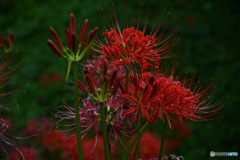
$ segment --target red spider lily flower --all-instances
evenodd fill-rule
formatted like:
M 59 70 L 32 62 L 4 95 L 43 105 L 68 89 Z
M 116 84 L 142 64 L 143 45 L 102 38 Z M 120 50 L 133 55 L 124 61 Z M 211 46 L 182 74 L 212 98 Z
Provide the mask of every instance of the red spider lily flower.
M 84 150 L 83 156 L 85 160 L 103 160 L 105 159 L 104 152 L 103 142 L 103 138 L 99 136 L 97 144 L 95 144 L 95 140 L 93 139 L 86 139 L 88 140 L 83 139 L 82 142 Z M 78 158 L 77 144 L 76 146 L 77 137 L 75 136 L 71 136 L 73 137 L 69 137 L 65 144 L 64 157 L 64 159 L 73 160 L 77 160 Z M 93 147 L 94 146 L 96 147 Z
M 4 37 L 2 37 L 1 33 L 0 36 L 0 48 L 6 53 L 10 51 L 11 51 L 13 44 L 14 36 L 12 32 L 10 31 L 9 30 L 8 38 Z
M 85 94 L 89 96 L 95 100 L 100 102 L 101 101 L 103 102 L 111 96 L 115 94 L 120 85 L 121 81 L 120 77 L 117 76 L 118 72 L 117 69 L 113 70 L 111 74 L 110 72 L 110 76 L 111 77 L 107 78 L 109 71 L 107 60 L 103 61 L 102 68 L 103 74 L 99 77 L 96 79 L 97 83 L 95 81 L 93 74 L 88 67 L 85 67 L 84 71 L 84 75 L 89 88 L 91 88 L 90 89 L 96 97 L 95 97 L 89 93 L 82 83 L 79 80 L 78 82 L 78 86 Z M 101 84 L 101 89 L 99 89 L 97 88 L 97 84 Z M 98 83 L 99 81 L 100 79 L 100 83 Z M 109 93 L 110 91 L 110 95 Z
M 65 33 L 67 41 L 69 48 L 65 47 L 64 47 L 57 34 L 55 30 L 51 27 L 50 28 L 50 32 L 54 41 L 54 42 L 48 38 L 47 43 L 49 46 L 58 56 L 66 58 L 71 61 L 78 61 L 82 59 L 90 48 L 92 47 L 94 40 L 98 32 L 98 28 L 97 27 L 90 32 L 87 39 L 88 20 L 86 19 L 82 27 L 80 36 L 78 37 L 76 33 L 75 24 L 75 18 L 73 14 L 71 13 L 69 17 L 69 28 L 67 28 L 65 29 Z M 79 43 L 77 45 L 77 39 L 79 39 Z M 84 43 L 84 42 L 87 38 L 86 43 Z M 55 42 L 57 45 L 57 46 L 53 43 Z M 83 46 L 84 44 L 84 48 Z
M 139 109 L 141 110 L 141 114 L 150 122 L 148 123 L 152 123 L 155 121 L 153 117 L 149 112 L 150 104 L 156 99 L 157 87 L 154 85 L 153 84 L 154 79 L 151 74 L 147 73 L 142 73 L 142 75 L 135 74 L 134 76 L 130 76 L 129 78 L 132 85 L 128 87 L 130 88 L 128 94 L 122 94 L 122 98 L 123 97 L 135 105 L 135 106 L 123 112 L 124 115 L 131 113 L 136 113 L 136 117 Z
M 41 142 L 44 147 L 51 153 L 55 152 L 61 150 L 59 151 L 63 150 L 64 142 L 65 144 L 66 139 L 65 135 L 60 131 L 56 131 L 58 130 L 54 131 L 48 133 L 44 135 Z
M 109 98 L 104 104 L 107 109 L 108 113 L 107 117 L 108 117 L 106 121 L 110 131 L 109 132 L 109 142 L 113 148 L 118 148 L 118 146 L 119 144 L 124 146 L 125 147 L 120 136 L 122 134 L 126 136 L 129 135 L 135 130 L 133 125 L 134 121 L 134 114 L 123 115 L 123 111 L 127 108 L 133 107 L 133 105 L 128 103 L 121 95 L 119 92 L 118 94 L 113 97 Z M 127 124 L 124 128 L 124 122 L 127 122 Z
M 31 134 L 29 135 L 34 135 L 48 132 L 50 129 L 52 125 L 50 121 L 45 117 L 44 117 L 37 119 L 33 120 L 29 120 L 27 124 L 27 128 L 26 128 L 25 132 Z
M 19 147 L 18 149 L 20 150 L 23 155 L 25 160 L 35 160 L 37 159 L 37 155 L 36 154 L 32 149 L 25 147 Z M 15 150 L 9 155 L 9 159 L 7 160 L 21 160 L 22 158 L 22 156 Z
M 111 97 L 107 100 L 104 103 L 104 107 L 106 108 L 107 112 L 106 119 L 106 123 L 109 129 L 108 138 L 110 143 L 112 147 L 117 148 L 119 142 L 122 143 L 121 140 L 119 133 L 120 134 L 128 135 L 133 132 L 133 114 L 128 114 L 127 116 L 123 116 L 123 106 L 128 106 L 127 108 L 133 107 L 131 106 L 133 105 L 126 103 L 126 101 L 119 95 L 121 94 L 118 94 L 113 97 Z M 99 102 L 93 102 L 92 99 L 88 98 L 83 100 L 82 99 L 83 105 L 83 107 L 79 107 L 79 114 L 81 118 L 80 121 L 82 133 L 82 138 L 85 138 L 88 133 L 91 132 L 95 132 L 95 143 L 94 147 L 97 144 L 100 130 L 100 122 L 101 120 L 99 111 L 100 107 Z M 75 120 L 75 109 L 67 105 L 63 106 L 62 106 L 58 109 L 54 109 L 57 111 L 53 114 L 60 119 L 57 123 L 56 125 L 61 128 L 61 122 L 64 120 L 71 120 L 69 121 Z M 73 124 L 66 125 L 70 128 L 66 128 L 66 131 L 70 131 L 75 129 L 75 122 L 71 123 Z M 124 129 L 123 126 L 123 121 L 127 121 L 128 127 L 127 125 Z
M 214 81 L 213 79 L 206 88 L 201 91 L 201 85 L 199 81 L 193 89 L 193 85 L 192 85 L 194 77 L 192 77 L 188 83 L 186 79 L 183 83 L 173 78 L 173 74 L 167 78 L 162 73 L 158 73 L 154 76 L 156 77 L 155 83 L 159 88 L 157 92 L 158 99 L 152 103 L 153 113 L 154 117 L 160 118 L 164 120 L 168 120 L 169 125 L 171 128 L 171 125 L 178 126 L 182 124 L 183 118 L 187 120 L 200 121 L 207 121 L 216 119 L 218 115 L 220 109 L 225 105 L 226 99 L 221 100 L 215 103 L 211 104 L 213 97 Z
M 160 149 L 160 145 L 161 141 L 150 132 L 146 131 L 142 133 L 141 140 L 141 158 L 145 160 L 156 160 L 158 159 L 153 157 L 159 157 L 158 153 Z M 166 152 L 168 153 L 180 147 L 181 143 L 179 140 L 175 139 L 173 139 L 167 138 L 164 143 L 168 147 L 164 147 L 164 152 Z M 133 154 L 132 152 L 130 156 L 132 160 L 133 158 Z M 135 150 L 134 148 L 133 151 Z
M 178 27 L 177 27 L 167 36 L 164 34 L 171 20 L 167 17 L 166 23 L 162 30 L 160 29 L 163 23 L 164 17 L 165 16 L 159 17 L 156 12 L 155 21 L 150 33 L 146 33 L 148 23 L 149 13 L 149 7 L 147 14 L 144 25 L 142 31 L 139 26 L 141 14 L 140 12 L 138 21 L 136 26 L 134 28 L 133 23 L 134 14 L 133 12 L 132 21 L 130 25 L 129 22 L 128 11 L 126 14 L 125 28 L 121 30 L 114 8 L 114 4 L 112 7 L 113 11 L 113 16 L 110 12 L 108 8 L 107 9 L 109 15 L 111 20 L 111 23 L 107 20 L 105 15 L 102 11 L 101 17 L 104 16 L 107 26 L 103 23 L 105 30 L 103 34 L 106 44 L 104 44 L 99 41 L 98 40 L 96 46 L 99 48 L 94 48 L 94 50 L 102 54 L 109 59 L 110 65 L 115 64 L 113 65 L 120 66 L 132 63 L 132 60 L 139 65 L 145 69 L 150 67 L 159 65 L 161 59 L 171 57 L 170 54 L 175 44 L 175 33 Z M 162 37 L 167 37 L 165 39 Z
M 82 138 L 84 138 L 89 131 L 95 127 L 96 135 L 99 135 L 99 131 L 98 124 L 100 119 L 100 115 L 98 114 L 99 110 L 99 106 L 98 102 L 92 103 L 91 102 L 90 98 L 87 99 L 83 100 L 82 99 L 83 104 L 83 108 L 79 107 L 79 114 L 81 118 L 80 121 L 81 126 L 82 130 Z M 64 120 L 75 120 L 76 115 L 75 113 L 75 109 L 70 106 L 66 104 L 63 106 L 58 107 L 60 108 L 54 109 L 56 112 L 52 114 L 56 115 L 54 116 L 61 119 L 55 124 L 58 126 L 61 126 L 61 122 Z M 71 128 L 69 129 L 66 130 L 74 130 L 76 127 L 75 122 L 71 123 L 73 124 L 67 125 Z
M 8 40 L 7 38 L 3 38 L 3 40 L 1 34 L 0 37 L 0 45 L 3 50 L 4 51 L 0 53 L 0 99 L 4 98 L 4 97 L 13 93 L 17 91 L 18 90 L 9 91 L 4 92 L 4 88 L 8 85 L 9 85 L 14 72 L 15 71 L 17 67 L 12 67 L 11 65 L 16 57 L 18 53 L 17 51 L 13 56 L 10 52 L 12 47 L 14 37 L 12 33 L 10 31 L 9 33 Z M 8 105 L 0 104 L 0 108 L 5 109 L 7 108 L 4 108 Z
M 41 75 L 41 78 L 40 76 L 39 80 L 41 84 L 44 88 L 49 88 L 47 87 L 51 86 L 51 84 L 61 81 L 62 78 L 61 75 L 56 73 L 57 74 L 45 74 Z

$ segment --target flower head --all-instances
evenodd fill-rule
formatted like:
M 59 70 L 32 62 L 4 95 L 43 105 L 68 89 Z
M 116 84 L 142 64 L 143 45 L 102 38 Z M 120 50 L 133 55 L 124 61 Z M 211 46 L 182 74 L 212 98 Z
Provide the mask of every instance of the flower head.
M 121 82 L 121 78 L 118 75 L 118 70 L 116 69 L 109 73 L 109 71 L 108 64 L 106 60 L 104 60 L 102 65 L 102 73 L 96 80 L 91 70 L 87 67 L 85 67 L 84 72 L 84 76 L 89 88 L 93 94 L 93 95 L 88 92 L 88 91 L 80 81 L 78 81 L 78 86 L 85 94 L 89 96 L 93 99 L 100 102 L 104 102 L 105 101 L 113 95 L 114 95 L 119 87 Z M 110 73 L 110 75 L 108 79 L 108 77 L 107 77 Z M 100 88 L 97 87 L 100 85 Z
M 160 64 L 160 60 L 166 58 L 170 57 L 170 54 L 175 44 L 175 33 L 178 27 L 176 27 L 167 37 L 165 32 L 171 20 L 167 18 L 165 26 L 161 29 L 162 23 L 163 25 L 164 16 L 158 18 L 158 14 L 156 13 L 155 21 L 150 33 L 147 33 L 147 29 L 149 14 L 149 7 L 147 14 L 144 25 L 142 31 L 139 26 L 140 22 L 141 12 L 140 12 L 138 21 L 136 26 L 133 26 L 133 21 L 129 25 L 129 16 L 126 12 L 127 17 L 124 23 L 126 28 L 122 29 L 120 27 L 117 16 L 114 9 L 114 5 L 112 5 L 113 15 L 110 13 L 108 8 L 107 8 L 111 21 L 109 22 L 106 17 L 103 11 L 100 15 L 105 18 L 107 26 L 104 23 L 105 30 L 103 33 L 106 45 L 98 40 L 97 45 L 100 49 L 94 48 L 94 50 L 104 55 L 108 59 L 110 64 L 117 66 L 122 66 L 134 62 L 136 63 L 145 69 L 153 66 L 157 66 Z M 134 18 L 134 12 L 132 18 Z
M 43 133 L 44 133 L 48 132 L 51 127 L 51 122 L 45 117 L 44 117 L 37 119 L 33 120 L 29 120 L 27 124 L 27 127 L 25 131 L 26 132 L 32 135 Z
M 37 155 L 36 154 L 32 149 L 25 147 L 19 147 L 18 149 L 20 150 L 23 155 L 25 160 L 33 160 L 37 159 Z M 9 159 L 7 160 L 21 160 L 22 158 L 22 156 L 15 150 L 9 155 Z
M 57 46 L 54 44 L 52 40 L 48 39 L 47 42 L 47 43 L 49 46 L 58 56 L 66 58 L 71 61 L 78 61 L 82 59 L 90 48 L 92 47 L 94 40 L 98 32 L 98 28 L 97 27 L 90 32 L 88 36 L 87 37 L 88 25 L 88 20 L 86 19 L 82 27 L 80 36 L 77 36 L 76 30 L 75 27 L 75 18 L 73 14 L 71 13 L 69 17 L 69 28 L 67 28 L 65 29 L 65 33 L 68 45 L 68 47 L 64 47 L 57 34 L 55 30 L 51 27 L 50 28 L 50 32 L 54 41 L 57 45 Z M 77 38 L 79 42 L 77 44 Z
M 159 97 L 151 105 L 153 113 L 153 117 L 162 119 L 168 121 L 170 128 L 172 124 L 173 125 L 178 126 L 182 124 L 184 117 L 188 122 L 188 120 L 197 121 L 207 121 L 216 119 L 218 116 L 219 110 L 225 105 L 226 99 L 221 100 L 215 103 L 211 104 L 213 100 L 213 94 L 214 94 L 213 90 L 215 86 L 214 83 L 214 79 L 212 79 L 207 87 L 201 91 L 201 85 L 200 80 L 194 87 L 193 84 L 194 76 L 190 77 L 190 79 L 186 79 L 182 82 L 177 79 L 173 77 L 173 73 L 167 78 L 163 73 L 155 73 L 155 83 L 158 87 L 157 96 Z
M 127 94 L 122 94 L 122 98 L 123 97 L 129 101 L 134 104 L 134 107 L 124 111 L 123 114 L 125 115 L 131 113 L 135 113 L 135 116 L 137 116 L 138 112 L 138 110 L 140 110 L 142 115 L 150 122 L 148 123 L 152 123 L 155 121 L 153 117 L 149 112 L 150 105 L 154 100 L 155 102 L 156 96 L 157 87 L 158 86 L 154 85 L 153 86 L 154 78 L 151 74 L 147 72 L 148 73 L 142 73 L 142 75 L 140 75 L 136 74 L 130 77 L 129 77 L 131 84 L 129 87 L 129 90 Z

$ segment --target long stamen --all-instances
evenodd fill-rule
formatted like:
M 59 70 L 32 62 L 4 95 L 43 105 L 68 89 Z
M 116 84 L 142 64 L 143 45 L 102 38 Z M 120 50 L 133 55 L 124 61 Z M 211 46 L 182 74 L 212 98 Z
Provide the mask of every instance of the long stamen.
M 143 33 L 144 35 L 147 27 L 149 14 L 150 6 L 148 6 L 148 9 L 145 22 L 144 24 Z

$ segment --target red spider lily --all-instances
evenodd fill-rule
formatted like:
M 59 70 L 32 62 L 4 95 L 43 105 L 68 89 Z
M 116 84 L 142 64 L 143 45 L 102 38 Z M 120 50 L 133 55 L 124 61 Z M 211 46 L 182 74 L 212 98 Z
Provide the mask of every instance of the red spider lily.
M 46 133 L 43 137 L 41 142 L 44 147 L 51 153 L 56 152 L 63 150 L 64 144 L 67 138 L 66 137 L 61 131 L 51 131 L 53 132 Z
M 32 149 L 25 147 L 19 147 L 21 148 L 17 148 L 22 152 L 23 155 L 25 160 L 35 160 L 37 159 L 37 155 L 36 154 Z M 22 160 L 22 156 L 15 150 L 9 155 L 9 159 L 7 160 Z
M 105 158 L 104 154 L 103 139 L 99 135 L 97 144 L 95 144 L 95 140 L 93 139 L 89 139 L 85 140 L 85 139 L 82 140 L 84 151 L 83 155 L 85 160 L 104 160 Z M 76 136 L 71 136 L 73 137 L 69 137 L 65 144 L 64 154 L 64 158 L 70 160 L 78 160 L 78 153 L 76 144 L 75 144 L 77 139 Z M 93 147 L 94 146 L 96 147 Z
M 141 110 L 141 114 L 150 122 L 148 123 L 152 123 L 155 121 L 153 117 L 149 112 L 150 105 L 156 98 L 157 85 L 153 85 L 154 77 L 150 76 L 152 75 L 147 73 L 142 73 L 142 75 L 138 75 L 136 74 L 133 76 L 129 77 L 130 80 L 132 84 L 129 88 L 130 88 L 128 94 L 122 94 L 122 96 L 135 105 L 135 106 L 123 112 L 124 115 L 131 113 L 136 113 L 136 117 L 139 109 Z
M 4 97 L 13 93 L 17 91 L 17 90 L 10 91 L 8 92 L 4 92 L 4 88 L 9 84 L 13 75 L 13 74 L 17 67 L 12 67 L 10 66 L 13 62 L 17 55 L 17 53 L 16 53 L 13 55 L 12 56 L 10 52 L 12 47 L 14 37 L 12 33 L 10 31 L 8 37 L 9 38 L 2 38 L 1 34 L 0 37 L 0 44 L 1 48 L 3 51 L 4 52 L 0 53 L 0 99 L 4 98 Z M 0 104 L 0 108 L 7 109 L 5 108 L 7 105 Z
M 48 39 L 47 42 L 47 43 L 49 46 L 58 56 L 66 58 L 69 60 L 74 61 L 78 61 L 82 59 L 90 48 L 92 47 L 94 40 L 98 32 L 98 28 L 97 27 L 90 32 L 88 36 L 85 35 L 87 35 L 88 25 L 88 20 L 86 19 L 82 27 L 80 36 L 78 37 L 76 33 L 75 24 L 75 18 L 73 14 L 71 12 L 69 19 L 69 28 L 67 28 L 65 29 L 65 33 L 67 41 L 69 48 L 65 48 L 59 38 L 55 30 L 51 27 L 50 28 L 50 32 L 54 41 L 57 45 L 57 46 L 54 44 L 52 40 Z M 79 43 L 77 45 L 77 39 L 79 39 Z M 84 42 L 87 37 L 87 39 L 85 43 Z
M 106 122 L 106 123 L 109 129 L 108 138 L 110 143 L 112 147 L 117 148 L 119 142 L 122 143 L 121 140 L 119 133 L 120 134 L 128 135 L 133 132 L 133 115 L 131 114 L 126 115 L 128 116 L 123 116 L 123 106 L 128 106 L 128 108 L 133 106 L 132 105 L 125 102 L 123 98 L 118 94 L 113 97 L 111 97 L 103 104 L 107 111 Z M 100 106 L 98 102 L 94 102 L 89 98 L 87 99 L 82 100 L 83 104 L 83 108 L 79 108 L 79 114 L 81 118 L 80 121 L 82 132 L 82 138 L 85 138 L 88 133 L 95 132 L 95 142 L 97 145 L 100 128 L 100 122 L 101 120 L 99 110 Z M 60 127 L 61 126 L 61 121 L 65 120 L 75 120 L 75 109 L 67 105 L 66 106 L 62 106 L 58 109 L 55 109 L 57 112 L 54 113 L 55 117 L 61 118 L 60 119 L 56 125 Z M 70 124 L 66 126 L 63 125 L 63 127 L 67 127 L 65 131 L 75 130 L 75 122 L 72 124 Z M 127 121 L 128 127 L 127 125 L 124 129 L 123 126 L 123 121 Z
M 183 83 L 173 78 L 173 74 L 167 78 L 161 73 L 155 73 L 155 83 L 159 88 L 156 94 L 157 94 L 158 98 L 151 105 L 154 117 L 160 118 L 164 120 L 167 119 L 170 127 L 173 125 L 181 125 L 183 120 L 183 116 L 186 120 L 201 121 L 207 121 L 216 119 L 218 115 L 218 111 L 222 108 L 226 101 L 226 99 L 221 100 L 215 103 L 211 104 L 213 97 L 214 81 L 213 79 L 206 88 L 201 91 L 201 85 L 199 81 L 193 89 L 192 85 L 194 77 L 193 76 L 187 86 L 186 78 Z
M 39 80 L 41 84 L 44 88 L 47 88 L 53 83 L 59 82 L 62 78 L 61 75 L 57 74 L 45 74 L 41 75 L 41 76 Z
M 95 97 L 89 93 L 82 83 L 79 80 L 78 82 L 78 86 L 85 94 L 89 96 L 95 100 L 100 102 L 101 101 L 103 102 L 111 96 L 115 94 L 120 85 L 121 81 L 120 77 L 118 77 L 117 69 L 113 70 L 111 74 L 110 72 L 110 76 L 111 77 L 107 78 L 108 72 L 109 70 L 107 60 L 103 61 L 102 68 L 103 73 L 100 78 L 99 77 L 97 81 L 98 83 L 100 79 L 101 85 L 101 90 L 99 89 L 97 88 L 97 84 L 95 81 L 93 74 L 87 66 L 84 70 L 84 75 L 89 88 L 91 88 L 90 89 L 96 97 Z M 100 92 L 98 91 L 100 90 Z M 109 93 L 110 91 L 110 95 Z
M 106 121 L 109 129 L 109 142 L 112 146 L 113 148 L 117 148 L 119 143 L 125 147 L 120 136 L 122 134 L 126 136 L 130 135 L 134 130 L 135 130 L 133 125 L 134 121 L 134 114 L 129 114 L 125 116 L 123 115 L 123 111 L 127 108 L 133 107 L 133 105 L 128 103 L 129 102 L 125 101 L 123 97 L 122 98 L 119 92 L 118 94 L 113 97 L 110 98 L 104 103 L 106 108 L 107 108 L 108 114 L 109 112 L 108 117 Z M 124 128 L 124 121 L 128 123 L 127 124 Z
M 83 139 L 86 135 L 91 129 L 95 128 L 96 134 L 96 136 L 99 135 L 99 131 L 98 124 L 100 120 L 99 113 L 98 115 L 99 109 L 99 105 L 97 102 L 93 103 L 92 104 L 90 99 L 84 99 L 86 100 L 82 100 L 83 104 L 83 108 L 79 107 L 79 114 L 81 118 L 80 121 L 82 132 L 82 137 Z M 64 120 L 75 120 L 76 115 L 75 113 L 75 109 L 70 106 L 66 105 L 58 107 L 60 108 L 58 109 L 54 109 L 57 111 L 54 113 L 55 117 L 60 118 L 56 125 L 58 126 L 62 126 L 61 123 Z M 75 130 L 76 126 L 74 121 L 73 123 L 66 126 L 62 125 L 65 127 L 66 127 L 70 128 L 65 131 L 68 131 Z
M 175 39 L 174 35 L 178 27 L 177 27 L 166 37 L 165 32 L 171 20 L 167 17 L 166 23 L 162 30 L 160 29 L 162 25 L 164 20 L 164 16 L 158 17 L 157 12 L 155 17 L 155 21 L 150 33 L 146 33 L 148 23 L 149 13 L 149 7 L 146 18 L 144 26 L 141 31 L 139 25 L 140 21 L 141 13 L 140 11 L 138 22 L 135 28 L 132 21 L 129 25 L 128 18 L 129 20 L 128 13 L 126 13 L 127 17 L 125 23 L 125 29 L 121 30 L 114 8 L 112 5 L 113 12 L 113 16 L 110 12 L 108 8 L 107 9 L 109 15 L 111 20 L 111 23 L 107 20 L 104 13 L 99 14 L 104 17 L 106 21 L 107 27 L 103 24 L 105 28 L 105 32 L 103 33 L 106 44 L 106 46 L 98 40 L 96 46 L 101 49 L 94 48 L 94 50 L 102 54 L 109 59 L 110 66 L 113 64 L 117 66 L 121 66 L 126 64 L 130 64 L 133 61 L 138 64 L 145 69 L 150 67 L 154 65 L 155 66 L 159 65 L 161 59 L 171 57 L 170 54 L 175 44 Z M 134 12 L 132 18 L 134 18 Z
M 146 131 L 144 132 L 143 133 L 141 139 L 141 158 L 145 160 L 150 160 L 150 159 L 154 160 L 158 159 L 154 157 L 158 157 L 158 153 L 160 148 L 160 145 L 161 141 L 150 132 Z M 173 139 L 167 138 L 165 142 L 164 142 L 167 147 L 166 148 L 164 147 L 165 152 L 169 152 L 176 149 L 180 147 L 181 143 L 179 140 L 175 139 Z M 133 158 L 133 154 L 132 152 L 130 156 L 132 160 Z M 135 150 L 134 148 L 133 151 Z
M 25 132 L 30 134 L 31 135 L 39 134 L 48 132 L 50 129 L 52 125 L 50 121 L 45 117 L 44 117 L 37 119 L 33 120 L 29 120 L 27 124 L 27 128 L 26 128 Z

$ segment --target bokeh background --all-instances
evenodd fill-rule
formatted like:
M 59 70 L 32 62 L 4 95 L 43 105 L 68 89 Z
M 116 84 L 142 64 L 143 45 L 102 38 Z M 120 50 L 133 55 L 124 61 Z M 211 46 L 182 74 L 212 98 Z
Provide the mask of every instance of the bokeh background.
M 181 142 L 181 146 L 174 150 L 172 154 L 180 155 L 184 156 L 187 160 L 197 159 L 201 160 L 210 159 L 224 159 L 227 157 L 217 157 L 211 158 L 209 155 L 210 151 L 223 152 L 240 152 L 239 124 L 240 120 L 240 96 L 239 92 L 240 84 L 240 58 L 239 54 L 240 48 L 240 32 L 239 25 L 240 15 L 239 2 L 235 0 L 173 0 L 169 1 L 165 0 L 151 0 L 147 1 L 128 1 L 128 11 L 131 13 L 135 2 L 137 4 L 136 9 L 140 9 L 142 4 L 142 13 L 147 13 L 147 6 L 150 5 L 150 13 L 154 15 L 156 7 L 162 14 L 165 8 L 173 17 L 172 26 L 180 25 L 178 35 L 180 39 L 175 51 L 183 50 L 170 60 L 178 63 L 178 71 L 183 73 L 187 72 L 193 74 L 196 69 L 196 77 L 200 77 L 203 82 L 203 87 L 209 83 L 211 78 L 217 78 L 217 86 L 215 95 L 215 99 L 219 100 L 225 97 L 229 97 L 228 103 L 221 109 L 222 117 L 216 121 L 206 122 L 191 122 L 186 126 L 191 132 L 190 136 Z M 77 22 L 83 22 L 87 17 L 90 21 L 92 27 L 99 26 L 101 32 L 104 30 L 98 11 L 101 8 L 105 9 L 104 5 L 105 1 L 86 0 L 57 0 L 1 0 L 0 5 L 0 31 L 3 36 L 7 36 L 9 30 L 13 32 L 15 36 L 14 45 L 15 50 L 20 50 L 15 63 L 19 65 L 16 76 L 13 79 L 8 89 L 21 87 L 21 91 L 13 94 L 2 101 L 7 102 L 16 102 L 20 107 L 10 106 L 10 111 L 0 111 L 1 116 L 6 118 L 11 124 L 11 134 L 17 136 L 21 136 L 23 131 L 26 127 L 29 120 L 45 116 L 54 122 L 54 117 L 45 109 L 48 107 L 56 107 L 61 105 L 63 100 L 70 103 L 72 99 L 71 90 L 65 85 L 64 81 L 66 70 L 67 62 L 54 54 L 49 48 L 46 43 L 47 39 L 51 38 L 49 30 L 50 26 L 54 27 L 63 43 L 66 44 L 64 30 L 68 25 L 69 14 L 74 12 Z M 117 13 L 121 13 L 121 9 L 126 9 L 125 1 L 115 1 L 115 8 Z M 168 137 L 178 137 L 178 132 L 169 129 L 167 132 Z M 161 122 L 148 129 L 157 134 L 156 128 L 161 130 Z M 28 139 L 17 142 L 19 145 L 29 145 Z M 149 30 L 154 20 L 154 16 L 149 17 Z M 122 21 L 122 15 L 119 14 L 119 20 Z M 140 25 L 144 24 L 143 18 Z M 106 1 L 109 5 L 111 1 Z

